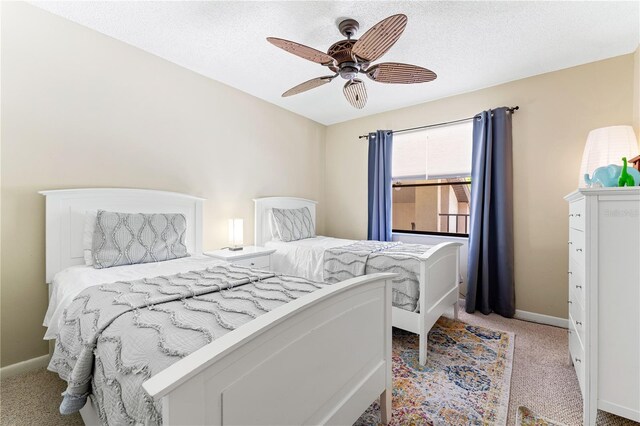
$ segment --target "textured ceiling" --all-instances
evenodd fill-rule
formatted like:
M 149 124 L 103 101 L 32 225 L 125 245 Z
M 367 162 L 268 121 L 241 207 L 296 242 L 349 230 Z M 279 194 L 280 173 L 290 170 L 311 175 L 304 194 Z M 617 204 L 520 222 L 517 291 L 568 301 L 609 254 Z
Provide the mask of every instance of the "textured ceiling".
M 640 2 L 385 2 L 374 1 L 344 2 L 236 2 L 31 2 L 39 7 L 145 50 L 175 63 L 324 124 L 330 124 L 495 85 L 501 83 L 632 52 L 637 48 L 640 37 Z M 370 100 L 364 109 L 356 110 L 348 104 L 342 93 L 343 80 L 338 78 L 331 83 L 287 99 L 280 96 L 284 91 L 308 79 L 329 74 L 326 68 L 287 53 L 266 42 L 265 37 L 272 36 L 293 40 L 324 51 L 334 42 L 342 38 L 335 24 L 345 17 L 357 19 L 361 27 L 360 34 L 380 20 L 397 12 L 408 15 L 408 24 L 402 38 L 380 61 L 406 62 L 429 68 L 438 74 L 437 81 L 415 85 L 386 85 L 365 79 Z

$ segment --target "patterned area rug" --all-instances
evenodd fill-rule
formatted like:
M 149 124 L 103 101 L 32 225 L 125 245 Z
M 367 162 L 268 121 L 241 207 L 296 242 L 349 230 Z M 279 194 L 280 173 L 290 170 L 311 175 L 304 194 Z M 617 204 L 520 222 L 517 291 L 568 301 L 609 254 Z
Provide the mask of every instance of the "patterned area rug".
M 429 333 L 427 364 L 422 368 L 418 361 L 418 336 L 398 329 L 393 331 L 393 372 L 392 425 L 506 425 L 514 343 L 514 334 L 469 325 L 462 322 L 441 317 Z M 353 426 L 368 426 L 380 424 L 379 404 L 375 401 Z
M 525 407 L 521 406 L 518 409 L 517 417 L 516 426 L 566 426 L 562 423 L 556 422 L 544 417 L 536 415 L 532 411 Z

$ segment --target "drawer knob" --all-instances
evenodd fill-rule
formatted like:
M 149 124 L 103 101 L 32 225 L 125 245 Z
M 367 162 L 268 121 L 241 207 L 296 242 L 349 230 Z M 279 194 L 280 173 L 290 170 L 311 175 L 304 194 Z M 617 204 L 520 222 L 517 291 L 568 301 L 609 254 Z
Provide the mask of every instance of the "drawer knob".
M 567 272 L 569 273 L 567 274 L 572 275 L 572 272 L 570 271 Z
M 573 217 L 574 215 L 573 214 L 569 214 L 569 217 Z
M 571 304 L 572 304 L 572 301 L 570 300 L 566 303 Z
M 253 262 L 251 262 L 250 265 L 253 266 L 256 264 Z
M 576 285 L 575 287 L 579 289 L 582 289 L 582 285 Z
M 572 330 L 568 329 L 567 332 L 568 330 L 568 334 L 572 334 Z
M 572 241 L 569 241 L 568 244 L 571 245 L 572 245 Z
M 575 217 L 581 217 L 581 214 L 575 214 Z
M 574 357 L 574 361 L 577 362 L 582 362 L 581 359 L 580 359 L 576 357 L 575 359 Z
M 582 322 L 578 321 L 576 321 L 576 325 L 578 325 L 582 326 Z
M 577 248 L 576 251 L 577 252 L 581 252 L 584 251 L 580 248 Z

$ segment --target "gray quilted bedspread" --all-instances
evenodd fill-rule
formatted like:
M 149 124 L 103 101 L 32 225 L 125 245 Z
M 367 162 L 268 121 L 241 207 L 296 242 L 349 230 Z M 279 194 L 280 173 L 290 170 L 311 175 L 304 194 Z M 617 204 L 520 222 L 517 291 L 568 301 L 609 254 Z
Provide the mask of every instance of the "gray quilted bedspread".
M 142 387 L 142 383 L 175 362 L 230 331 L 271 310 L 325 286 L 305 279 L 287 276 L 276 276 L 272 273 L 228 265 L 217 265 L 208 269 L 152 278 L 106 284 L 88 288 L 78 295 L 65 311 L 64 320 L 49 367 L 68 383 L 60 409 L 63 414 L 78 411 L 84 404 L 89 394 L 93 395 L 102 424 L 161 424 L 161 403 L 151 399 Z
M 393 280 L 392 297 L 394 306 L 405 310 L 419 312 L 419 286 L 420 268 L 419 257 L 428 251 L 432 246 L 415 244 L 407 244 L 399 242 L 359 241 L 358 242 L 344 246 L 327 249 L 324 254 L 324 281 L 331 284 L 358 276 L 382 272 L 390 272 L 400 274 L 397 278 Z

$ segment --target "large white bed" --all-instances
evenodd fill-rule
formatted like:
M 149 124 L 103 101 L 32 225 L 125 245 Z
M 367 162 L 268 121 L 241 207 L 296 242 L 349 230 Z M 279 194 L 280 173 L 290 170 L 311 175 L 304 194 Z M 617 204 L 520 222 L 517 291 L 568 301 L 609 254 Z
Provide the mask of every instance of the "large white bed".
M 382 422 L 389 423 L 391 413 L 391 274 L 378 274 L 358 278 L 322 288 L 261 315 L 184 357 L 144 382 L 142 386 L 151 398 L 162 403 L 162 423 L 212 425 L 352 424 L 377 397 L 381 398 Z M 48 339 L 56 335 L 65 309 L 79 293 L 104 282 L 138 279 L 189 271 L 221 263 L 202 254 L 202 199 L 186 195 L 159 191 L 127 189 L 74 189 L 41 192 L 46 196 L 46 275 L 51 287 L 51 302 L 45 321 Z M 97 209 L 129 213 L 183 213 L 187 222 L 186 245 L 192 256 L 163 262 L 122 266 L 99 270 L 83 264 L 82 237 L 86 211 Z M 94 399 L 90 397 L 80 412 L 86 424 L 100 424 Z
M 419 273 L 417 309 L 410 311 L 396 306 L 392 307 L 392 325 L 419 335 L 419 360 L 422 365 L 426 364 L 428 332 L 440 316 L 447 312 L 453 311 L 454 318 L 458 318 L 459 252 L 460 242 L 445 242 L 430 248 L 416 260 L 419 264 Z M 272 268 L 277 272 L 291 274 L 317 281 L 325 281 L 324 273 L 324 257 L 327 250 L 352 244 L 354 240 L 318 236 L 295 241 L 283 242 L 274 237 L 271 209 L 295 209 L 306 208 L 310 211 L 314 226 L 316 222 L 316 201 L 292 197 L 269 197 L 255 199 L 255 226 L 254 235 L 255 245 L 277 249 L 271 256 Z

